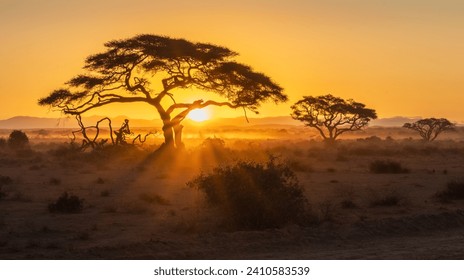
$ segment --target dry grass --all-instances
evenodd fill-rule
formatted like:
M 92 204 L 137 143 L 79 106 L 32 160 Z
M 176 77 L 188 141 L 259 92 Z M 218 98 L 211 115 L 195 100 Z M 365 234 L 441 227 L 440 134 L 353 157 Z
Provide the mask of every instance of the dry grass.
M 266 250 L 266 256 L 281 256 L 302 250 L 309 252 L 325 252 L 331 238 L 354 232 L 363 238 L 378 239 L 372 232 L 357 228 L 359 223 L 366 224 L 376 229 L 386 227 L 387 234 L 392 230 L 385 221 L 411 221 L 411 227 L 421 227 L 428 224 L 446 224 L 445 220 L 435 220 L 442 212 L 451 213 L 464 208 L 461 196 L 464 148 L 464 142 L 447 140 L 427 144 L 412 140 L 386 140 L 374 138 L 359 140 L 342 140 L 329 150 L 323 143 L 297 138 L 300 132 L 288 130 L 286 135 L 296 139 L 232 139 L 214 140 L 202 145 L 203 139 L 187 141 L 187 150 L 182 154 L 157 160 L 149 157 L 154 146 L 137 149 L 108 149 L 96 152 L 78 153 L 71 146 L 58 143 L 47 143 L 45 137 L 40 138 L 40 145 L 31 140 L 30 151 L 20 153 L 6 149 L 0 149 L 0 193 L 4 194 L 0 205 L 0 255 L 3 259 L 14 258 L 71 258 L 77 256 L 84 258 L 97 257 L 90 252 L 111 248 L 115 257 L 125 258 L 144 255 L 171 258 L 192 258 L 201 255 L 205 258 L 213 256 L 220 258 L 236 257 L 245 258 L 252 256 L 254 250 Z M 242 161 L 264 164 L 271 153 L 293 171 L 310 206 L 312 215 L 319 223 L 311 222 L 269 230 L 238 231 L 232 227 L 224 228 L 219 221 L 223 215 L 205 206 L 203 192 L 185 185 L 201 173 L 208 174 L 216 167 L 222 167 Z M 76 215 L 50 214 L 47 210 L 48 204 L 56 205 L 64 192 L 77 195 L 79 201 L 86 200 Z M 385 162 L 397 162 L 397 154 L 401 154 L 400 170 L 409 169 L 410 173 L 394 172 L 371 173 L 369 169 L 372 162 L 380 159 Z M 431 219 L 414 223 L 415 219 L 424 215 L 432 215 Z M 408 238 L 407 234 L 400 231 L 397 238 Z M 143 249 L 146 244 L 153 244 L 149 252 Z M 248 210 L 252 211 L 254 204 L 250 202 Z M 223 249 L 232 244 L 238 248 Z M 346 237 L 346 244 L 350 244 L 351 237 Z

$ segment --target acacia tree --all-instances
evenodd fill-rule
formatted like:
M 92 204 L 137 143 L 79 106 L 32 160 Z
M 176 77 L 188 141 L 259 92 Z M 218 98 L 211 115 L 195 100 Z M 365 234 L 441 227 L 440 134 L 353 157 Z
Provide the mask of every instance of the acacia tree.
M 436 139 L 438 135 L 445 131 L 454 129 L 455 125 L 448 120 L 444 118 L 425 118 L 427 119 L 422 119 L 412 123 L 405 123 L 402 127 L 417 131 L 423 140 L 430 142 Z
M 359 130 L 366 126 L 371 119 L 376 119 L 377 117 L 375 110 L 366 108 L 364 104 L 355 101 L 351 99 L 347 100 L 329 94 L 320 96 L 305 96 L 291 107 L 292 111 L 291 116 L 294 119 L 304 122 L 306 126 L 315 128 L 326 141 L 331 142 L 335 141 L 337 137 L 346 132 Z
M 269 77 L 233 60 L 237 54 L 227 48 L 210 44 L 190 42 L 186 40 L 153 35 L 139 35 L 129 39 L 109 41 L 105 45 L 106 51 L 88 57 L 83 68 L 87 73 L 76 76 L 66 83 L 67 87 L 55 90 L 46 97 L 39 99 L 39 105 L 48 105 L 58 109 L 68 115 L 80 115 L 92 109 L 115 103 L 123 103 L 144 102 L 154 107 L 163 122 L 164 146 L 169 148 L 182 147 L 182 121 L 192 110 L 211 106 L 225 106 L 231 108 L 242 108 L 256 113 L 259 106 L 265 101 L 282 102 L 288 101 L 280 86 L 273 82 Z M 222 100 L 208 100 L 198 99 L 192 102 L 184 103 L 176 102 L 181 94 L 176 89 L 196 88 L 195 98 L 206 92 L 216 93 Z

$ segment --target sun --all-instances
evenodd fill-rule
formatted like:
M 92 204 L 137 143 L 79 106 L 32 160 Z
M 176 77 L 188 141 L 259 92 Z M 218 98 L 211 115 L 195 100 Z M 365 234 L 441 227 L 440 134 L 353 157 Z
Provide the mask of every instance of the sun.
M 188 114 L 188 118 L 194 121 L 199 122 L 205 121 L 209 119 L 210 117 L 208 110 L 204 108 L 200 109 L 197 109 L 193 110 Z

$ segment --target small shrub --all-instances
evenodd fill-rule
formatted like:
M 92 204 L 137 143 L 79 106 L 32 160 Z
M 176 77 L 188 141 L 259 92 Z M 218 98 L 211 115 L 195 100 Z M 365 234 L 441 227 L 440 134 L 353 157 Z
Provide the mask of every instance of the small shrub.
M 115 213 L 117 212 L 117 208 L 113 205 L 109 205 L 111 206 L 106 206 L 102 212 L 105 213 Z
M 13 201 L 26 202 L 31 202 L 32 200 L 29 196 L 19 191 L 16 191 L 9 194 L 9 200 Z
M 0 186 L 5 185 L 11 184 L 14 181 L 10 178 L 12 177 L 6 176 L 4 176 L 0 175 Z
M 225 143 L 222 139 L 214 137 L 213 138 L 209 137 L 202 142 L 201 146 L 204 148 L 220 149 L 224 149 L 225 147 Z
M 29 143 L 29 139 L 26 134 L 23 131 L 19 130 L 15 130 L 9 135 L 8 142 L 8 146 L 13 149 L 21 149 L 25 148 L 28 144 Z
M 49 184 L 52 185 L 59 185 L 61 184 L 61 180 L 57 178 L 52 177 L 51 179 L 50 177 Z
M 74 239 L 76 240 L 85 241 L 90 239 L 90 234 L 87 232 L 81 232 L 77 234 Z
M 375 193 L 373 198 L 370 203 L 371 208 L 372 207 L 388 207 L 397 206 L 401 204 L 403 202 L 405 202 L 405 198 L 399 191 L 395 189 L 390 190 L 379 193 Z
M 464 181 L 450 181 L 446 186 L 445 190 L 439 191 L 436 195 L 442 202 L 446 202 L 452 200 L 463 200 L 464 198 Z
M 2 190 L 2 186 L 0 184 L 0 200 L 6 197 L 8 194 L 6 191 Z
M 335 212 L 336 208 L 334 204 L 330 201 L 327 200 L 322 202 L 319 205 L 319 220 L 320 222 L 333 221 L 333 220 L 335 216 Z
M 347 209 L 354 209 L 358 207 L 354 201 L 349 199 L 345 199 L 343 200 L 342 200 L 340 204 L 342 208 Z
M 217 167 L 209 174 L 201 174 L 193 180 L 187 183 L 188 186 L 197 188 L 205 193 L 207 202 L 210 206 L 218 208 L 228 224 L 238 229 L 257 229 L 281 227 L 289 223 L 302 223 L 306 221 L 307 213 L 307 201 L 303 191 L 299 185 L 295 175 L 288 165 L 276 163 L 272 157 L 267 163 L 263 164 L 251 162 L 239 162 L 231 166 Z
M 377 160 L 370 163 L 369 168 L 370 172 L 378 174 L 387 173 L 393 174 L 404 173 L 410 173 L 409 169 L 405 168 L 401 165 L 401 163 L 389 160 Z
M 14 181 L 8 176 L 1 176 L 0 174 L 0 199 L 1 199 L 5 198 L 8 194 L 9 193 L 4 190 L 2 190 L 3 185 L 7 185 L 12 183 Z
M 141 200 L 150 204 L 168 205 L 170 204 L 168 200 L 164 198 L 159 195 L 155 194 L 142 193 L 139 197 Z
M 54 213 L 78 213 L 82 211 L 83 207 L 83 199 L 80 199 L 78 196 L 74 195 L 70 195 L 66 192 L 59 197 L 55 203 L 49 203 L 48 208 L 49 212 Z
M 123 212 L 128 214 L 137 215 L 145 214 L 149 213 L 149 208 L 145 205 L 143 205 L 134 201 L 134 202 L 127 203 L 123 205 Z
M 393 194 L 389 194 L 389 195 L 384 196 L 376 199 L 371 202 L 371 206 L 373 207 L 380 206 L 395 206 L 399 204 L 401 199 L 397 196 Z
M 5 140 L 2 136 L 2 138 L 0 138 L 0 148 L 2 148 L 6 147 L 7 143 L 6 138 Z
M 110 195 L 110 191 L 108 190 L 103 190 L 102 192 L 101 190 L 100 196 L 103 197 L 109 197 Z

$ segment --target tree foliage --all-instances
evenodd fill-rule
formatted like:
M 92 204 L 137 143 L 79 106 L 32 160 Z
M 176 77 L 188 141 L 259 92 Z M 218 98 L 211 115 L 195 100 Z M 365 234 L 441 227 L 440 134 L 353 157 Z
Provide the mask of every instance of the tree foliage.
M 318 130 L 323 139 L 333 141 L 344 132 L 359 130 L 367 126 L 370 120 L 378 118 L 374 109 L 366 108 L 364 104 L 355 101 L 351 99 L 347 100 L 329 94 L 320 96 L 305 96 L 291 107 L 292 111 L 291 118 L 304 122 L 306 126 L 312 127 Z
M 259 106 L 265 101 L 284 102 L 288 99 L 282 88 L 265 75 L 254 71 L 250 67 L 232 60 L 237 54 L 227 48 L 210 44 L 190 42 L 186 40 L 146 34 L 123 40 L 108 41 L 105 45 L 106 51 L 87 57 L 84 67 L 85 74 L 77 75 L 66 83 L 66 87 L 54 91 L 39 100 L 39 104 L 52 106 L 69 115 L 79 115 L 93 109 L 113 103 L 121 103 L 144 102 L 151 105 L 155 108 L 163 122 L 163 129 L 166 146 L 181 146 L 182 127 L 180 123 L 190 111 L 208 106 L 226 106 L 232 108 L 242 108 L 256 113 Z M 198 90 L 194 97 L 200 96 L 205 92 L 216 93 L 222 100 L 208 100 L 198 99 L 192 102 L 178 103 L 179 93 L 175 90 L 191 88 Z
M 308 223 L 308 203 L 303 190 L 293 172 L 287 165 L 275 162 L 273 157 L 267 163 L 239 162 L 233 165 L 216 167 L 210 174 L 202 174 L 186 184 L 204 192 L 208 204 L 217 209 L 229 225 L 238 229 L 257 229 L 281 227 L 289 223 Z
M 29 144 L 29 139 L 25 132 L 24 132 L 20 130 L 15 130 L 11 132 L 8 139 L 8 145 L 10 148 L 17 149 L 21 149 L 25 147 Z
M 436 139 L 438 135 L 445 131 L 454 129 L 455 125 L 448 120 L 444 118 L 425 118 L 427 119 L 422 119 L 412 123 L 406 123 L 402 126 L 404 127 L 418 132 L 422 139 L 426 141 L 432 141 Z

